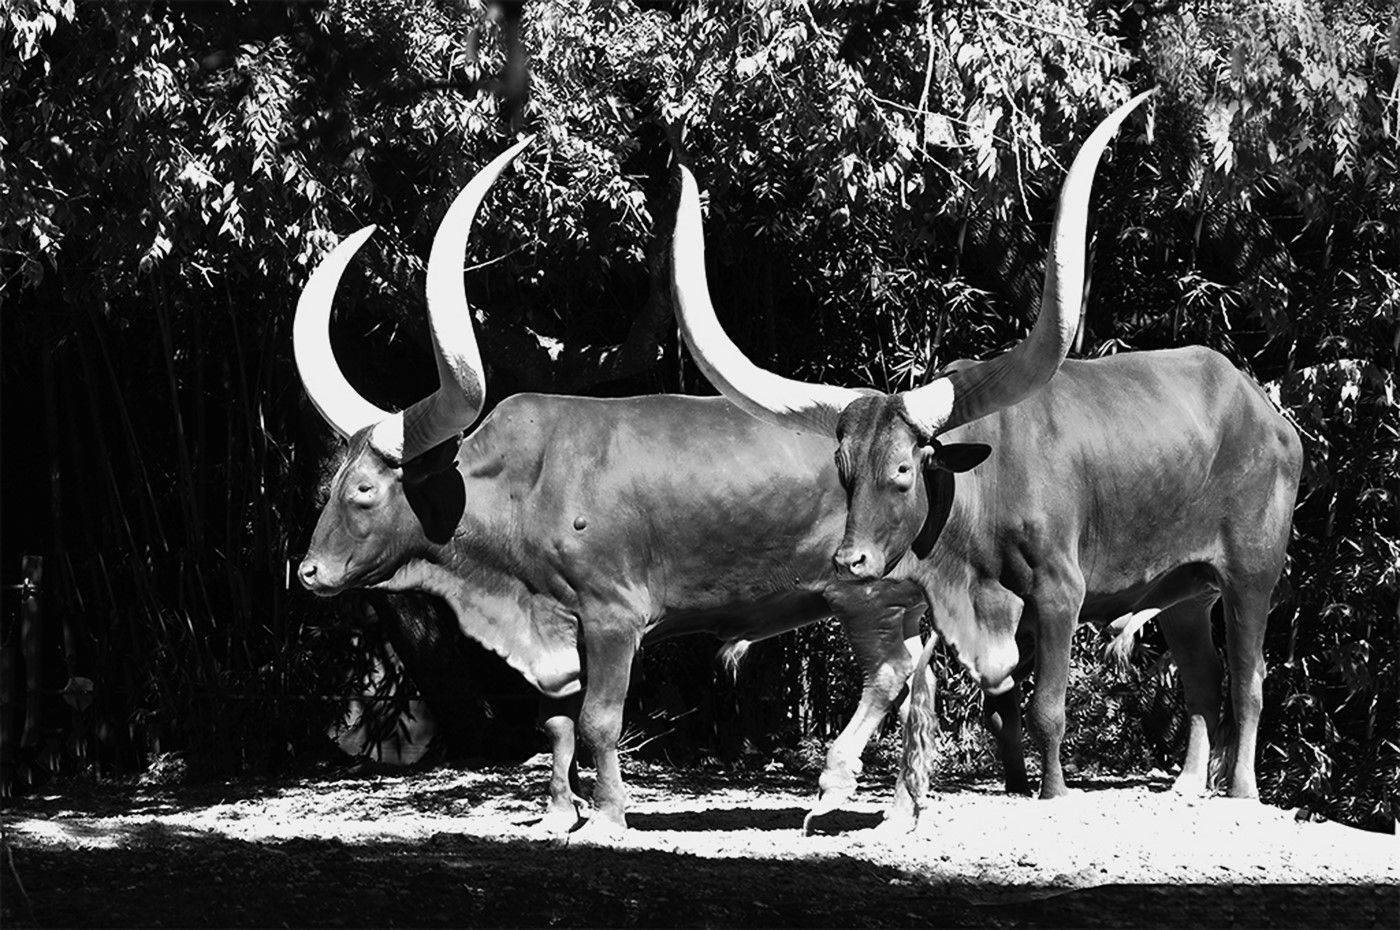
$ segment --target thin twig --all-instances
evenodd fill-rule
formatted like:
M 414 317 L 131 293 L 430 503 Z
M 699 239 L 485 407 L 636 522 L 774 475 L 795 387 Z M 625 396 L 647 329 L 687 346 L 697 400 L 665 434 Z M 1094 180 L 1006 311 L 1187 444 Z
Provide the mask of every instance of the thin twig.
M 884 97 L 867 90 L 868 96 L 880 103 L 917 115 L 940 115 L 951 122 L 958 123 L 965 126 L 971 126 L 970 121 L 946 114 L 942 114 L 926 109 L 917 107 Z M 949 146 L 952 147 L 972 147 L 968 146 Z
M 1096 48 L 1107 53 L 1126 57 L 1127 53 L 1121 49 L 1104 45 L 1096 41 L 1059 30 L 1033 23 L 992 7 L 992 11 L 1004 19 L 1032 30 Z
M 4 842 L 7 864 L 20 894 L 24 902 L 29 921 L 34 926 L 38 928 L 39 924 L 34 913 L 32 902 L 24 887 L 14 861 L 12 845 L 8 842 Z
M 916 140 L 916 144 L 919 149 L 927 158 L 929 163 L 938 167 L 944 171 L 950 179 L 961 185 L 969 192 L 973 190 L 972 186 L 939 161 L 929 149 L 926 140 Z M 866 95 L 873 101 L 917 113 L 921 112 L 907 105 L 883 98 L 867 90 Z M 874 109 L 888 133 L 890 130 L 889 122 L 877 105 Z M 973 147 L 969 145 L 947 145 L 942 147 L 952 149 L 965 149 Z M 963 120 L 954 120 L 965 124 Z
M 500 262 L 522 250 L 524 246 L 518 246 L 502 254 L 472 266 L 468 266 L 464 269 L 464 273 L 473 272 Z
M 1021 152 L 1019 147 L 1013 145 L 1011 149 L 1015 171 L 1016 182 L 1024 214 L 1028 222 L 1032 221 L 1029 206 L 1028 198 L 1024 184 Z M 1021 110 L 1013 105 L 1013 118 L 1016 113 L 1025 114 Z
M 652 742 L 671 735 L 677 730 L 673 727 L 653 736 L 647 738 L 636 745 L 626 747 L 619 745 L 618 749 L 619 755 L 626 756 L 636 752 Z
M 928 45 L 928 50 L 923 87 L 921 92 L 918 109 L 926 113 L 930 94 L 934 60 L 934 23 L 932 10 L 926 16 L 926 34 Z
M 830 45 L 836 38 L 836 33 L 825 30 L 818 24 L 815 14 L 807 0 L 800 0 L 799 5 L 807 17 L 814 33 L 827 40 Z
M 618 751 L 622 755 L 629 755 L 638 751 L 653 742 L 676 733 L 676 727 L 672 726 L 668 729 L 645 739 L 633 746 L 624 746 L 620 744 L 624 741 L 619 741 Z M 699 707 L 692 707 L 680 713 L 670 717 L 667 722 L 672 724 L 699 711 Z

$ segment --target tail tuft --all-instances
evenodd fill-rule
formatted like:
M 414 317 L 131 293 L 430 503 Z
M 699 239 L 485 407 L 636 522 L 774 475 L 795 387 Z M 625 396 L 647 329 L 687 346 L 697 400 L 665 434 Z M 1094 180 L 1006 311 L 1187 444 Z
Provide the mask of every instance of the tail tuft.
M 903 746 L 902 780 L 913 802 L 915 811 L 919 810 L 928 791 L 938 730 L 936 707 L 936 682 L 930 664 L 934 647 L 938 639 L 936 635 L 930 636 L 914 666 L 910 687 L 908 710 L 905 721 Z
M 1123 670 L 1129 666 L 1138 635 L 1148 622 L 1154 618 L 1161 612 L 1159 608 L 1151 608 L 1131 614 L 1126 614 L 1107 625 L 1104 634 L 1113 637 L 1104 645 L 1104 658 L 1116 665 L 1118 669 Z
M 737 681 L 739 669 L 753 642 L 742 638 L 725 642 L 718 651 L 717 658 L 732 682 Z
M 1216 733 L 1216 738 L 1211 750 L 1208 767 L 1207 782 L 1207 790 L 1224 793 L 1229 787 L 1238 751 L 1238 736 L 1231 705 L 1227 700 Z

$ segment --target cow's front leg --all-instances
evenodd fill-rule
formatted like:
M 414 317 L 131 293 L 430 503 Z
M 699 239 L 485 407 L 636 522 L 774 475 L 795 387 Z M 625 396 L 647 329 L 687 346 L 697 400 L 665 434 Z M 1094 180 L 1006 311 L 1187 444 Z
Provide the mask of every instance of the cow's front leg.
M 829 749 L 824 770 L 819 779 L 819 794 L 817 802 L 804 821 L 804 830 L 810 832 L 815 818 L 840 808 L 854 795 L 863 766 L 861 756 L 892 705 L 900 698 L 920 649 L 919 622 L 925 607 L 906 608 L 902 605 L 874 605 L 840 602 L 838 615 L 863 674 L 864 685 L 861 700 L 854 715 Z
M 1277 570 L 1238 581 L 1224 596 L 1225 626 L 1230 677 L 1231 700 L 1235 729 L 1228 797 L 1258 800 L 1259 795 L 1255 771 L 1257 748 L 1257 733 L 1263 704 L 1263 684 L 1266 672 L 1263 648 L 1271 590 L 1277 578 Z
M 586 622 L 584 628 L 585 650 L 585 689 L 579 719 L 579 731 L 594 755 L 596 775 L 593 793 L 593 813 L 585 824 L 570 837 L 583 841 L 608 842 L 621 838 L 626 830 L 626 796 L 621 774 L 618 746 L 622 728 L 624 704 L 629 684 L 631 667 L 638 647 L 638 635 L 630 626 L 595 624 L 591 630 Z
M 538 826 L 539 830 L 549 836 L 564 836 L 579 824 L 584 805 L 578 774 L 575 739 L 575 722 L 580 711 L 581 697 L 577 695 L 566 698 L 543 698 L 540 705 L 541 725 L 551 743 L 552 765 L 546 814 Z
M 1004 775 L 1005 787 L 1008 793 L 1026 795 L 1031 794 L 1026 770 L 1022 734 L 1021 688 L 1013 678 L 1005 690 L 998 694 L 984 693 L 983 723 L 996 741 Z
M 1075 569 L 1065 568 L 1058 572 L 1045 572 L 1050 577 L 1038 582 L 1033 602 L 1036 622 L 1036 680 L 1029 706 L 1028 722 L 1043 756 L 1040 797 L 1046 799 L 1068 795 L 1060 757 L 1066 722 L 1066 699 L 1073 639 L 1083 601 L 1083 579 Z

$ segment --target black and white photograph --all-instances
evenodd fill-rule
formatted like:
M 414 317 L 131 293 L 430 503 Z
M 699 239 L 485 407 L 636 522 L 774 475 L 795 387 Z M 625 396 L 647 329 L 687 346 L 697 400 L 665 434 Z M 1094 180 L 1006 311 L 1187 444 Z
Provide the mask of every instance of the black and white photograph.
M 1400 924 L 1400 16 L 1394 0 L 5 0 L 0 13 L 0 925 L 9 928 L 1000 927 L 1392 928 Z

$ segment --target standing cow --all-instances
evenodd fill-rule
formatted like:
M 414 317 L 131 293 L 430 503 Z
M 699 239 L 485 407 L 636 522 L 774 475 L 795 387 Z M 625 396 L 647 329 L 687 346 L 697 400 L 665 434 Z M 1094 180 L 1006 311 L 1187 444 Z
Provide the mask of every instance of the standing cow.
M 626 828 L 617 746 L 633 657 L 644 640 L 707 631 L 731 643 L 761 640 L 834 615 L 843 625 L 865 678 L 861 705 L 828 754 L 821 785 L 823 809 L 839 805 L 855 788 L 862 750 L 906 683 L 917 654 L 924 595 L 913 581 L 881 578 L 854 584 L 838 577 L 829 559 L 845 524 L 845 497 L 832 460 L 832 440 L 760 423 L 723 399 L 671 396 L 607 399 L 521 394 L 505 399 L 465 437 L 484 404 L 482 366 L 461 278 L 464 253 L 474 213 L 495 179 L 529 140 L 495 158 L 457 197 L 435 236 L 427 272 L 427 300 L 441 387 L 401 413 L 385 413 L 361 397 L 346 381 L 331 352 L 328 335 L 332 300 L 341 273 L 373 228 L 349 236 L 320 263 L 300 297 L 294 330 L 297 365 L 310 399 L 349 444 L 298 575 L 307 589 L 326 596 L 355 587 L 434 593 L 451 606 L 464 633 L 501 655 L 549 699 L 564 701 L 583 693 L 576 726 L 596 757 L 595 812 L 584 830 L 607 837 Z M 547 828 L 562 832 L 577 824 L 577 810 L 567 775 L 575 725 L 567 712 L 559 712 L 546 725 L 556 747 Z
M 1118 126 L 1145 94 L 1116 110 L 1087 140 L 1067 175 L 1053 233 L 1039 318 L 1031 334 L 1014 352 L 985 362 L 954 362 L 927 386 L 895 396 L 799 383 L 756 369 L 718 326 L 705 281 L 699 203 L 693 178 L 685 171 L 675 243 L 677 313 L 697 363 L 728 398 L 764 420 L 834 436 L 850 514 L 833 563 L 851 581 L 913 577 L 928 597 L 935 629 L 950 642 L 986 693 L 986 721 L 998 739 L 1009 790 L 1028 790 L 1020 739 L 1017 632 L 1033 637 L 1036 686 L 1029 706 L 1030 726 L 1043 754 L 1041 797 L 1066 794 L 1060 756 L 1072 635 L 1079 621 L 1106 622 L 1128 612 L 1161 611 L 1158 617 L 1179 666 L 1190 717 L 1190 741 L 1177 790 L 1204 791 L 1211 745 L 1216 742 L 1222 671 L 1210 637 L 1211 605 L 1223 599 L 1235 723 L 1230 796 L 1257 798 L 1254 763 L 1264 670 L 1262 643 L 1271 592 L 1283 566 L 1301 463 L 1299 437 L 1254 383 L 1215 352 L 1201 348 L 1124 354 L 1098 361 L 1064 361 L 1079 321 L 1088 194 L 1100 155 Z M 906 782 L 914 821 L 925 784 L 932 694 L 918 676 L 906 745 Z M 1013 360 L 1034 353 L 1032 370 Z

